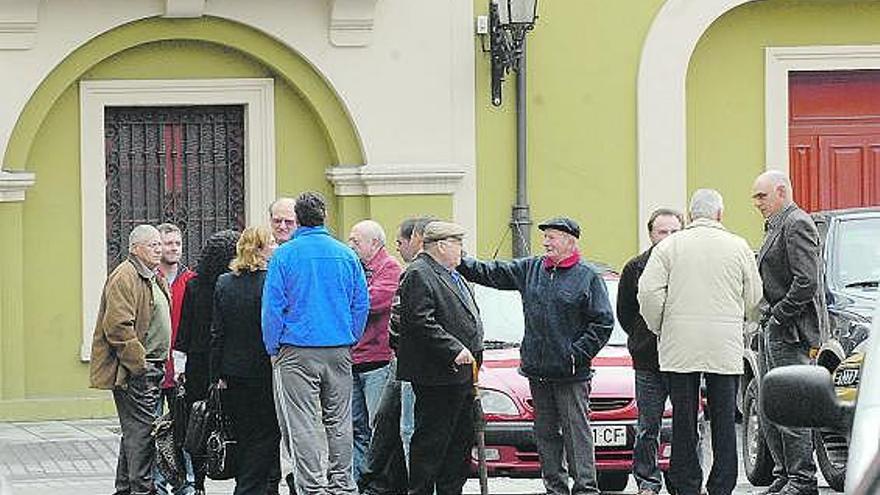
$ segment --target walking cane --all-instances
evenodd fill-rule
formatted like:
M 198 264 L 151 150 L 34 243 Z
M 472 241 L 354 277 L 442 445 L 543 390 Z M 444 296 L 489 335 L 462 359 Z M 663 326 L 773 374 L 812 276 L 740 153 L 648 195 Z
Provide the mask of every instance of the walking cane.
M 480 491 L 481 495 L 488 495 L 488 477 L 486 455 L 485 432 L 485 419 L 481 403 L 478 384 L 478 376 L 479 370 L 477 362 L 475 360 L 472 364 L 473 385 L 475 394 L 473 412 L 475 417 L 475 421 L 474 425 L 477 444 L 478 464 L 478 468 L 480 484 Z

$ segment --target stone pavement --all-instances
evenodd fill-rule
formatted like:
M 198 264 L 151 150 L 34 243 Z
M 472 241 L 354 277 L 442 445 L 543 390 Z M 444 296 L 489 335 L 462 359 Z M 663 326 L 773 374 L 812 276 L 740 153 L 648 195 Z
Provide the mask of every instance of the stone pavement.
M 0 423 L 0 495 L 93 495 L 112 494 L 120 430 L 116 418 L 86 420 Z M 526 479 L 492 478 L 490 482 L 490 493 L 495 494 L 529 494 L 544 493 L 540 480 Z M 227 495 L 233 493 L 234 481 L 217 482 L 208 480 L 206 488 L 209 495 Z M 744 495 L 759 493 L 760 489 L 750 486 L 741 471 L 735 494 Z M 465 487 L 465 494 L 479 494 L 479 486 L 476 480 L 469 480 Z M 833 493 L 820 477 L 820 493 L 824 495 Z M 637 491 L 631 480 L 625 493 L 631 494 Z

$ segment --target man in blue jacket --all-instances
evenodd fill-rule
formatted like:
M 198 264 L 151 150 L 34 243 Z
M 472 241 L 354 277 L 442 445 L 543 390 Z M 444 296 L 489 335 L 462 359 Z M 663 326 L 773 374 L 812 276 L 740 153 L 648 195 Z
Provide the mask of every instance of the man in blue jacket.
M 613 327 L 614 319 L 604 281 L 598 273 L 581 259 L 576 246 L 581 230 L 573 219 L 559 217 L 542 223 L 544 255 L 503 262 L 484 262 L 465 257 L 457 269 L 469 281 L 503 290 L 517 290 L 521 294 L 526 328 L 520 350 L 521 358 L 520 373 L 528 378 L 535 409 L 534 431 L 545 488 L 549 495 L 599 494 L 596 474 L 593 441 L 588 421 L 591 360 L 608 341 Z M 568 474 L 575 481 L 569 490 Z M 564 452 L 567 463 L 567 473 L 562 461 Z
M 298 197 L 294 208 L 298 227 L 292 240 L 277 248 L 269 264 L 262 301 L 262 330 L 265 347 L 277 369 L 283 391 L 284 410 L 292 412 L 284 417 L 291 432 L 291 450 L 296 453 L 296 479 L 304 494 L 357 494 L 352 475 L 352 433 L 351 404 L 352 382 L 350 349 L 362 335 L 368 315 L 369 301 L 365 275 L 357 257 L 350 248 L 332 237 L 324 226 L 326 210 L 324 197 L 316 192 L 305 192 Z M 327 458 L 322 459 L 324 438 L 327 443 Z

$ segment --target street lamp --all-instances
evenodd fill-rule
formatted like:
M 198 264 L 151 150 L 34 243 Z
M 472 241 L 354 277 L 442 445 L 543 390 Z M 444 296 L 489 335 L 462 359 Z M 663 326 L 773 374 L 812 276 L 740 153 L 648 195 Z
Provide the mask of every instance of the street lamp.
M 506 75 L 512 70 L 516 73 L 517 88 L 516 95 L 516 136 L 517 140 L 516 167 L 516 200 L 512 207 L 510 226 L 512 231 L 512 255 L 517 258 L 530 255 L 530 236 L 531 223 L 527 193 L 527 161 L 526 94 L 526 34 L 533 29 L 536 20 L 537 0 L 490 0 L 488 25 L 489 49 L 491 60 L 491 98 L 493 106 L 500 106 L 502 102 L 502 84 Z
M 518 72 L 524 67 L 524 45 L 526 33 L 533 29 L 536 17 L 537 0 L 491 0 L 489 6 L 489 31 L 491 62 L 491 84 L 492 104 L 499 107 L 502 103 L 502 83 L 506 75 L 511 70 Z

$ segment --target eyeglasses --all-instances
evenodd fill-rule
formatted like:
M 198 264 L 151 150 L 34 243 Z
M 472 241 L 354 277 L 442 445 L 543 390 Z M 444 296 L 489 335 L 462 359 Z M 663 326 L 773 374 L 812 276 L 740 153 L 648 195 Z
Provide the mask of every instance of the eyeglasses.
M 291 227 L 296 225 L 296 220 L 294 219 L 288 219 L 272 217 L 271 222 L 275 225 L 282 226 L 280 225 L 290 226 L 292 226 Z

